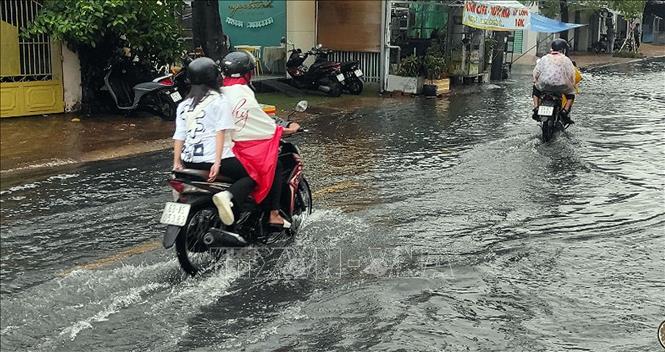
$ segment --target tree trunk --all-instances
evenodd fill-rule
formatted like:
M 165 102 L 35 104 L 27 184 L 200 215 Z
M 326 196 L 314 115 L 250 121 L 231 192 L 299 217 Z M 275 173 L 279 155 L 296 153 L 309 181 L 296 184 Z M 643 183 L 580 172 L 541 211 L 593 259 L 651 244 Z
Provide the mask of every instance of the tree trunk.
M 564 22 L 569 22 L 568 9 L 568 5 L 567 0 L 561 0 L 559 1 L 560 9 L 560 13 L 561 21 Z M 560 32 L 560 38 L 566 40 L 567 42 L 568 38 L 568 31 L 562 31 L 564 32 Z
M 221 60 L 226 53 L 226 49 L 223 30 L 219 12 L 219 1 L 215 0 L 194 0 L 192 3 L 193 42 L 195 47 L 201 47 L 205 55 L 215 60 Z

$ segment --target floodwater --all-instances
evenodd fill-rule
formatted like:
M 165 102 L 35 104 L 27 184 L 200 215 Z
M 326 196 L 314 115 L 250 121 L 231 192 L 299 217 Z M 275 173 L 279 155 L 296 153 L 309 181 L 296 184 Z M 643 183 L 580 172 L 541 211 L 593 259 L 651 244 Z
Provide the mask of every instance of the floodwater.
M 0 348 L 4 351 L 86 351 L 93 350 L 144 351 L 480 351 L 658 351 L 656 331 L 665 314 L 665 209 L 664 205 L 665 97 L 665 60 L 586 74 L 573 116 L 577 123 L 550 143 L 542 144 L 538 126 L 529 117 L 529 76 L 516 74 L 506 83 L 466 87 L 448 99 L 384 99 L 379 107 L 365 107 L 354 113 L 319 117 L 308 126 L 312 133 L 296 137 L 306 159 L 306 172 L 314 190 L 316 209 L 297 238 L 281 247 L 252 248 L 228 254 L 217 270 L 192 279 L 181 274 L 173 251 L 160 248 L 163 226 L 157 224 L 161 207 L 171 196 L 165 184 L 171 154 L 162 152 L 131 159 L 93 163 L 46 178 L 2 189 L 1 303 Z

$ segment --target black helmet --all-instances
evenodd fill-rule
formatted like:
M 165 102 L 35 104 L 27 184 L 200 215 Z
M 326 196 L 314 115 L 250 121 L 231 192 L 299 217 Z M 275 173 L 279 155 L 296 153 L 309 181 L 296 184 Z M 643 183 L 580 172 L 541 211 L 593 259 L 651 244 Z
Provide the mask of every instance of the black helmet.
M 551 49 L 558 52 L 565 53 L 569 50 L 569 45 L 567 41 L 563 39 L 559 38 L 554 40 L 551 44 Z
M 255 61 L 254 57 L 250 53 L 243 51 L 236 51 L 228 54 L 223 58 L 222 63 L 222 71 L 226 77 L 242 77 L 247 73 L 253 71 L 255 67 Z
M 187 72 L 191 85 L 206 84 L 213 84 L 218 81 L 219 72 L 219 68 L 217 64 L 211 59 L 207 57 L 202 57 L 194 60 L 189 63 L 187 67 Z

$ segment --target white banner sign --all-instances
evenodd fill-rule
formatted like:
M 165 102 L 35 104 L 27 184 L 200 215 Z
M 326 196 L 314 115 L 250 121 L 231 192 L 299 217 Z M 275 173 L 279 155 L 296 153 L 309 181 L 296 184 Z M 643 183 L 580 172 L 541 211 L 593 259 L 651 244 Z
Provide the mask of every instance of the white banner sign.
M 529 20 L 529 9 L 517 1 L 511 0 L 465 0 L 463 15 L 463 24 L 474 28 L 487 30 L 500 31 L 505 31 L 524 30 L 528 26 Z

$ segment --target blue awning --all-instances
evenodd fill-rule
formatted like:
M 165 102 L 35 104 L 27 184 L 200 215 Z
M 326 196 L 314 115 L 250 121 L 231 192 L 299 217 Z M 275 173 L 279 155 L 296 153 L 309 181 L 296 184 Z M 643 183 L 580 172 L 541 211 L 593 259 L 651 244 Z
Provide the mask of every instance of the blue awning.
M 564 31 L 580 27 L 586 24 L 581 24 L 567 23 L 556 20 L 534 13 L 530 13 L 530 24 L 528 30 L 535 32 L 555 33 Z

